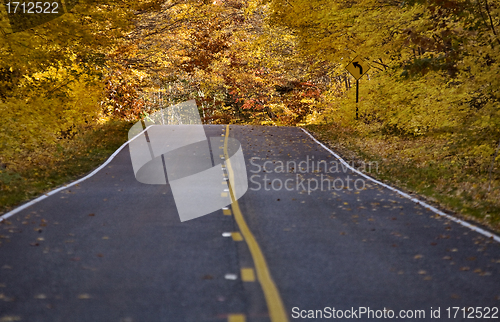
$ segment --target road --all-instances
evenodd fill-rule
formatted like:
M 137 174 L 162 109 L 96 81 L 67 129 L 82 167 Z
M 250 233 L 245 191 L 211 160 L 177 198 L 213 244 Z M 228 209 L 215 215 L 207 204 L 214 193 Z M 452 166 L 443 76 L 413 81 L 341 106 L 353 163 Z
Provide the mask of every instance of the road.
M 335 157 L 315 142 L 299 128 L 281 127 L 234 126 L 208 125 L 203 127 L 208 137 L 227 135 L 240 141 L 245 158 L 249 183 L 247 193 L 230 207 L 186 222 L 180 222 L 170 185 L 144 185 L 135 180 L 128 147 L 123 148 L 107 166 L 87 180 L 52 195 L 0 223 L 0 321 L 118 321 L 122 322 L 155 321 L 313 321 L 330 320 L 329 313 L 354 315 L 354 320 L 372 321 L 381 314 L 407 314 L 399 321 L 436 320 L 438 308 L 441 320 L 451 321 L 472 320 L 463 317 L 466 307 L 478 307 L 471 316 L 483 314 L 500 317 L 500 244 L 494 240 L 438 215 L 422 206 L 343 167 Z

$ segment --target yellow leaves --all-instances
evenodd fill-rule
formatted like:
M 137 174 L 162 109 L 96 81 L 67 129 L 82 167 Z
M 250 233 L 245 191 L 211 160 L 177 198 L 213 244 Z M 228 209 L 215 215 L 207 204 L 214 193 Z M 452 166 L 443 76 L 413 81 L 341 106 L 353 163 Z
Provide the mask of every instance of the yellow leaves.
M 482 145 L 472 147 L 470 150 L 470 155 L 475 156 L 479 156 L 485 158 L 489 157 L 489 156 L 493 155 L 493 154 L 495 150 L 493 146 L 485 144 L 480 144 Z
M 70 135 L 81 125 L 87 121 L 91 121 L 97 114 L 100 108 L 98 102 L 102 89 L 94 81 L 94 76 L 83 74 L 78 75 L 83 69 L 74 62 L 68 66 L 63 66 L 59 63 L 59 67 L 52 66 L 40 71 L 23 75 L 17 88 L 17 96 L 8 97 L 0 103 L 0 112 L 4 118 L 4 122 L 0 126 L 2 142 L 2 157 L 7 161 L 20 158 L 19 155 L 24 154 L 24 160 L 30 162 L 33 157 L 25 155 L 28 153 L 35 154 L 39 151 L 43 151 L 56 142 L 62 131 Z

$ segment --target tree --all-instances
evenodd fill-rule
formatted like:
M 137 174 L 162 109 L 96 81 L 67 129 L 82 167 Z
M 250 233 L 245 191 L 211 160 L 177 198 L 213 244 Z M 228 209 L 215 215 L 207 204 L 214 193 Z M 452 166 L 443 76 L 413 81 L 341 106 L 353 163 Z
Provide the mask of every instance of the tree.
M 106 72 L 106 52 L 114 45 L 115 39 L 131 29 L 130 19 L 135 1 L 111 1 L 82 1 L 67 13 L 45 23 L 26 28 L 19 24 L 6 26 L 4 18 L 0 38 L 0 113 L 3 117 L 2 127 L 0 131 L 0 162 L 9 164 L 13 168 L 23 160 L 32 159 L 31 154 L 46 153 L 48 148 L 55 145 L 59 139 L 71 136 L 81 126 L 94 122 L 100 111 L 99 101 L 101 97 L 103 85 L 102 78 Z

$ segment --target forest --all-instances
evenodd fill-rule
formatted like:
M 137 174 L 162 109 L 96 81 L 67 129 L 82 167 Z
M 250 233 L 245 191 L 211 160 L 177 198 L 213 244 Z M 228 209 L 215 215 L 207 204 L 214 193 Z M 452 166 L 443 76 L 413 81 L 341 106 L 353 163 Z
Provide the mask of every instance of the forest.
M 6 0 L 0 10 L 0 169 L 0 212 L 89 171 L 126 141 L 126 132 L 132 123 L 159 109 L 181 101 L 196 99 L 204 124 L 248 124 L 268 126 L 303 126 L 350 159 L 380 162 L 380 172 L 372 175 L 413 192 L 421 193 L 434 202 L 498 231 L 500 224 L 500 0 L 202 0 L 90 0 L 57 1 L 65 13 L 40 21 L 12 17 Z M 359 56 L 371 67 L 359 81 L 359 103 L 356 103 L 356 81 L 344 67 Z

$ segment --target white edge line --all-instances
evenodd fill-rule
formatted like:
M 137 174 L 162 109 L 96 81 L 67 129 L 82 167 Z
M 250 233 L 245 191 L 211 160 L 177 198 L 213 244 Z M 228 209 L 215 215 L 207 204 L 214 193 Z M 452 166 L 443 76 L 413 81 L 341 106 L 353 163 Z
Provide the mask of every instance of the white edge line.
M 86 176 L 71 183 L 45 193 L 39 197 L 28 202 L 0 216 L 0 222 L 1 222 L 23 210 L 33 205 L 50 196 L 70 187 L 75 185 L 92 177 L 101 170 L 112 161 L 115 156 L 128 144 L 135 139 L 152 126 L 155 125 L 151 125 L 139 133 L 134 137 L 126 142 L 115 151 L 103 164 Z
M 383 183 L 357 170 L 351 166 L 338 155 L 311 135 L 308 131 L 303 128 L 300 129 L 314 140 L 314 141 L 340 160 L 340 162 L 346 166 L 354 172 L 362 176 L 367 179 L 376 183 L 399 194 L 404 197 L 418 204 L 419 204 L 435 213 L 459 224 L 483 235 L 489 238 L 492 238 L 496 241 L 500 243 L 500 237 L 490 232 L 469 223 L 465 221 L 452 216 L 441 211 L 432 206 L 405 193 L 393 187 Z

